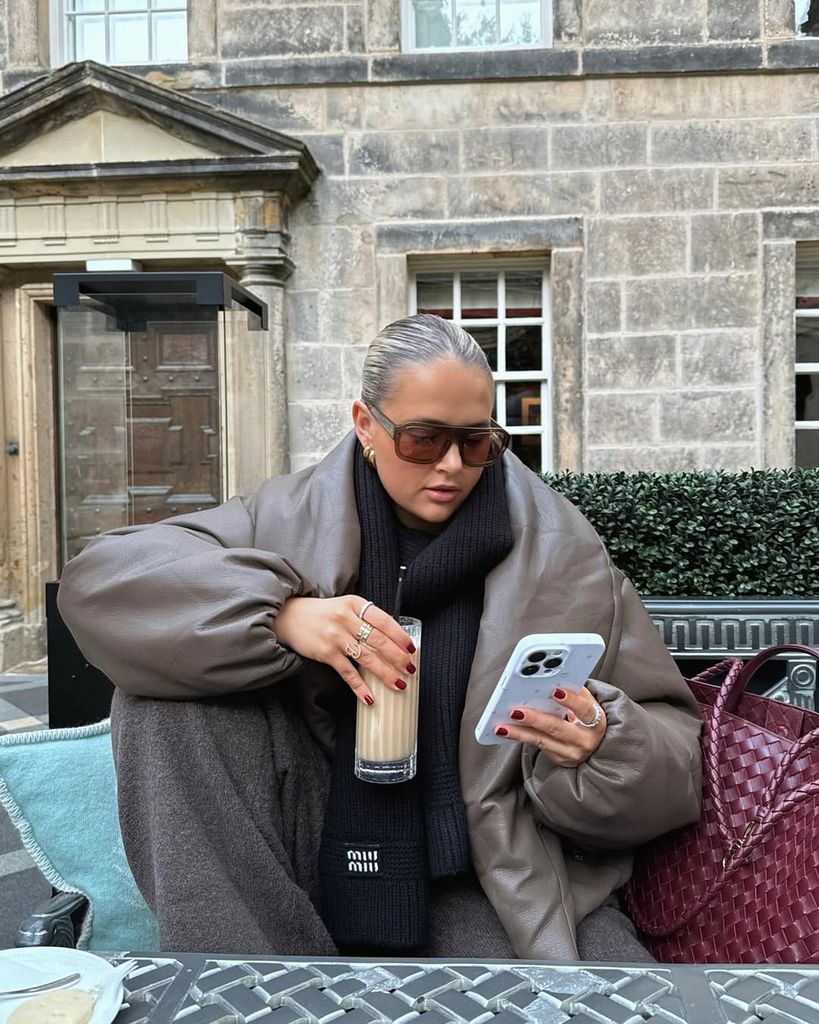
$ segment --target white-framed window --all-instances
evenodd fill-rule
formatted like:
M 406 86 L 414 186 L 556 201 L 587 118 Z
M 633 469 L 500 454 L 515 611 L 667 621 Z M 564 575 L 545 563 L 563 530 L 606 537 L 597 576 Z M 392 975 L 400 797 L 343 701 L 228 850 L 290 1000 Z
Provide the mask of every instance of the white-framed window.
M 819 467 L 819 257 L 811 254 L 801 257 L 797 249 L 795 337 L 795 464 L 799 467 Z
M 51 0 L 52 62 L 56 67 L 68 62 L 90 59 L 103 63 L 119 65 L 160 64 L 187 61 L 187 0 Z
M 406 52 L 431 51 L 474 50 L 547 47 L 552 45 L 552 0 L 401 0 L 402 49 Z
M 410 263 L 408 306 L 411 312 L 429 312 L 460 324 L 476 338 L 486 354 L 496 383 L 496 401 L 493 415 L 512 435 L 511 448 L 525 464 L 538 473 L 552 469 L 552 432 L 550 302 L 548 259 L 544 257 L 533 259 L 484 260 L 455 257 Z

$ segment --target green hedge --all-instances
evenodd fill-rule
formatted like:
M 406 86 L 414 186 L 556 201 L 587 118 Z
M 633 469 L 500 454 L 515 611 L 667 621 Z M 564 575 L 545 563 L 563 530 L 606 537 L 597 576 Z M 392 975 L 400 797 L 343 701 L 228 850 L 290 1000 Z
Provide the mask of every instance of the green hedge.
M 811 596 L 819 595 L 819 469 L 799 470 L 756 470 L 733 474 L 721 472 L 546 474 L 543 479 L 582 510 L 603 538 L 616 564 L 629 576 L 642 596 L 698 597 Z

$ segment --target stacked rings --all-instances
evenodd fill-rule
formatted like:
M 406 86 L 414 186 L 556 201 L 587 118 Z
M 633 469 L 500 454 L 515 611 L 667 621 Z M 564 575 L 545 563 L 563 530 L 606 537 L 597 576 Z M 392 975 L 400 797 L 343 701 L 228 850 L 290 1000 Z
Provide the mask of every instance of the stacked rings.
M 373 626 L 367 622 L 363 622 L 356 635 L 356 640 L 360 642 L 358 643 L 365 644 L 373 630 Z

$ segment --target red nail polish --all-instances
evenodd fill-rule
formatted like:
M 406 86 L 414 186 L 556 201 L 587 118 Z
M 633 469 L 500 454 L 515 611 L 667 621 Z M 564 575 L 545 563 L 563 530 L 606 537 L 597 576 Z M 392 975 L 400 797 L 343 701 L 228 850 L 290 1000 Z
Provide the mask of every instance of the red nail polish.
M 395 681 L 395 687 L 400 690 L 406 690 L 407 683 L 401 678 L 397 678 Z
M 496 736 L 508 736 L 508 730 L 502 726 L 498 726 L 495 731 Z
M 407 649 L 408 653 L 413 654 L 416 652 L 416 648 L 413 642 L 410 642 L 407 647 Z
M 368 694 L 364 696 L 364 698 L 365 703 L 369 706 L 373 706 L 375 702 L 373 698 Z
M 559 688 L 556 688 L 553 693 L 553 697 L 558 700 L 565 699 L 566 695 L 565 691 Z
M 517 720 L 519 721 L 524 719 L 524 713 L 521 711 L 516 709 L 511 712 L 510 716 L 513 720 Z
M 416 672 L 416 667 L 413 663 L 408 663 L 406 667 L 406 671 L 408 674 L 412 674 Z

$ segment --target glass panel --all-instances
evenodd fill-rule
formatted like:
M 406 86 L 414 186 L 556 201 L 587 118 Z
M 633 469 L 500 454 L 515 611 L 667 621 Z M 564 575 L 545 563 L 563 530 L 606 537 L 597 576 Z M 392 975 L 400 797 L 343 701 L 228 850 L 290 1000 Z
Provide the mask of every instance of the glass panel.
M 77 61 L 92 59 L 103 63 L 107 62 L 105 16 L 79 16 L 75 19 L 73 57 Z
M 796 430 L 796 466 L 803 468 L 819 468 L 819 430 L 811 429 Z
M 497 328 L 478 327 L 469 329 L 469 333 L 476 339 L 486 355 L 491 369 L 497 371 Z
M 526 272 L 514 271 L 505 273 L 506 289 L 506 318 L 521 317 L 539 317 L 542 313 L 542 297 L 543 285 L 541 272 Z
M 797 264 L 796 273 L 796 308 L 819 308 L 819 266 L 806 266 Z
M 152 60 L 158 62 L 170 62 L 185 61 L 187 57 L 187 16 L 185 11 L 168 13 L 159 13 L 152 16 Z
M 415 44 L 417 48 L 422 49 L 441 47 L 448 47 L 452 45 L 451 26 L 451 5 L 449 0 L 413 0 L 412 11 L 415 27 Z
M 500 0 L 500 43 L 506 45 L 531 45 L 539 43 L 542 39 L 541 16 L 542 5 L 540 0 Z
M 489 272 L 474 272 L 461 274 L 461 315 L 463 319 L 476 318 L 497 318 L 497 272 Z
M 498 38 L 498 27 L 494 0 L 457 0 L 456 7 L 456 44 L 460 46 L 493 46 L 497 44 Z
M 164 11 L 171 10 L 187 10 L 187 0 L 150 0 L 150 3 L 153 10 L 160 10 Z
M 796 363 L 819 363 L 819 320 L 797 318 L 796 325 Z
M 68 0 L 66 7 L 66 11 L 86 12 L 91 13 L 104 12 L 105 8 L 105 0 Z
M 541 452 L 541 435 L 514 434 L 510 446 L 513 453 L 529 468 L 538 474 L 542 473 Z
M 148 10 L 148 0 L 109 0 L 109 10 L 113 12 L 143 12 Z
M 128 523 L 128 495 L 127 484 L 128 448 L 126 382 L 128 347 L 126 332 L 116 329 L 114 321 L 98 311 L 74 310 L 60 312 L 58 331 L 60 430 L 60 473 L 62 500 L 61 519 L 62 553 L 65 560 L 77 554 L 93 536 Z
M 533 371 L 542 369 L 542 327 L 538 325 L 518 327 L 507 325 L 506 332 L 506 370 L 511 371 Z
M 146 63 L 150 60 L 148 36 L 148 15 L 110 15 L 111 54 L 110 61 L 115 64 Z
M 805 374 L 796 374 L 796 385 L 795 420 L 800 421 L 819 421 L 819 373 Z
M 540 426 L 541 420 L 541 382 L 506 382 L 506 426 Z
M 451 319 L 453 315 L 453 273 L 425 273 L 417 276 L 416 283 L 417 311 L 422 312 L 432 313 L 447 319 Z

